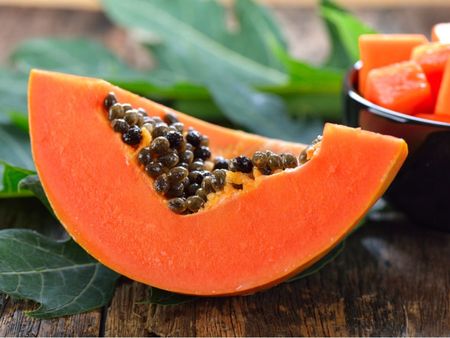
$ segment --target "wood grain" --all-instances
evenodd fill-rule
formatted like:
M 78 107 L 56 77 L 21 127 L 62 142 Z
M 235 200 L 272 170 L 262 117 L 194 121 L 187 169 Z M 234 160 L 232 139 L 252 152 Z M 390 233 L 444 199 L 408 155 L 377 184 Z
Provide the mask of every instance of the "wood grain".
M 415 227 L 407 223 L 384 222 L 371 224 L 357 231 L 348 241 L 344 253 L 320 272 L 296 283 L 282 285 L 266 292 L 247 297 L 211 298 L 176 306 L 159 306 L 137 303 L 145 299 L 147 287 L 124 280 L 119 286 L 110 306 L 106 309 L 76 316 L 51 320 L 40 320 L 27 317 L 24 312 L 37 305 L 0 296 L 0 336 L 94 336 L 102 334 L 108 336 L 261 336 L 366 336 L 371 335 L 402 336 L 450 336 L 450 235 Z M 142 66 L 149 65 L 146 57 L 123 31 L 112 26 L 101 13 L 80 12 L 65 10 L 21 9 L 2 7 L 0 11 L 0 61 L 4 62 L 15 44 L 26 38 L 51 35 L 65 37 L 86 36 L 102 41 L 134 65 Z M 327 47 L 324 30 L 313 10 L 276 8 L 276 14 L 284 25 L 295 55 L 315 62 L 325 57 Z M 448 21 L 448 9 L 412 9 L 397 10 L 357 11 L 360 16 L 384 32 L 428 32 L 433 22 Z M 37 221 L 42 223 L 42 231 L 57 237 L 46 225 L 50 220 L 40 215 L 37 201 L 0 201 L 0 227 L 21 226 Z M 26 203 L 30 211 L 26 218 L 13 212 L 17 203 Z
M 147 287 L 141 284 L 132 282 L 129 280 L 122 280 L 117 288 L 112 302 L 107 311 L 105 321 L 105 336 L 132 336 L 139 337 L 152 335 L 146 326 L 146 320 L 150 315 L 152 308 L 147 304 L 140 304 L 147 299 Z

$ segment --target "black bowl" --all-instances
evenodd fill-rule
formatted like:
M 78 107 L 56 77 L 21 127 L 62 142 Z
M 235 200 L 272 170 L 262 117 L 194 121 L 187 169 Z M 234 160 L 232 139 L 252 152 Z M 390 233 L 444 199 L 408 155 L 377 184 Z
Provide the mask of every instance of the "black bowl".
M 345 122 L 351 126 L 402 138 L 406 141 L 409 147 L 409 155 L 403 166 L 384 196 L 390 204 L 405 214 L 413 222 L 419 224 L 450 231 L 450 123 L 441 122 L 414 117 L 384 108 L 370 102 L 362 97 L 357 91 L 359 64 L 357 63 L 350 71 L 345 79 L 344 90 L 344 100 Z

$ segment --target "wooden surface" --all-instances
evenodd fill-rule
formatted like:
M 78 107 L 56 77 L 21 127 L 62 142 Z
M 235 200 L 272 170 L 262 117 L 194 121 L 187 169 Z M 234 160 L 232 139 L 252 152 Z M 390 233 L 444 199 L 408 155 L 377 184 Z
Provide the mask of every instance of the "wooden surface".
M 139 303 L 146 298 L 147 290 L 143 285 L 122 280 L 109 307 L 86 314 L 51 320 L 37 320 L 26 316 L 24 312 L 36 305 L 0 296 L 0 336 L 187 336 L 366 336 L 370 335 L 397 336 L 450 336 L 450 234 L 419 228 L 405 222 L 385 222 L 371 223 L 360 229 L 348 239 L 345 251 L 332 263 L 316 274 L 295 283 L 281 285 L 268 291 L 251 296 L 205 299 L 181 305 L 164 307 Z M 98 13 L 0 8 L 0 60 L 4 60 L 15 44 L 25 38 L 53 34 L 60 36 L 86 35 L 103 41 L 122 55 L 124 45 L 136 48 L 123 32 L 112 27 L 106 19 Z M 324 36 L 318 21 L 310 10 L 298 11 L 277 9 L 277 13 L 284 23 L 296 54 L 311 59 L 318 54 L 324 56 Z M 385 31 L 411 31 L 413 26 L 418 31 L 427 32 L 434 21 L 445 21 L 448 17 L 444 10 L 360 12 L 362 16 Z M 146 65 L 149 60 L 143 60 L 137 50 L 128 60 L 137 65 Z M 14 216 L 2 216 L 1 227 L 12 225 L 18 221 Z

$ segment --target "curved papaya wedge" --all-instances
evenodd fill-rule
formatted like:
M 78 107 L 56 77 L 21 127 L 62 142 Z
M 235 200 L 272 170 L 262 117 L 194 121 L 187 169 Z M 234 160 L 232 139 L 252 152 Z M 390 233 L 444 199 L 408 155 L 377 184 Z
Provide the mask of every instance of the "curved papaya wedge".
M 39 176 L 55 213 L 72 237 L 93 256 L 112 269 L 135 280 L 163 289 L 186 294 L 205 295 L 245 294 L 274 285 L 306 268 L 323 256 L 347 235 L 385 190 L 399 169 L 408 152 L 404 140 L 328 123 L 325 127 L 320 148 L 310 161 L 299 167 L 268 176 L 261 176 L 250 186 L 195 214 L 177 215 L 167 208 L 164 199 L 153 190 L 152 181 L 137 164 L 135 150 L 123 143 L 119 135 L 113 132 L 103 107 L 103 101 L 108 92 L 114 91 L 119 100 L 147 110 L 148 114 L 160 116 L 172 111 L 187 126 L 192 126 L 209 136 L 212 153 L 228 156 L 248 155 L 259 149 L 300 153 L 304 145 L 265 138 L 216 126 L 193 118 L 128 92 L 101 80 L 35 70 L 31 74 L 29 85 L 30 129 L 33 155 Z

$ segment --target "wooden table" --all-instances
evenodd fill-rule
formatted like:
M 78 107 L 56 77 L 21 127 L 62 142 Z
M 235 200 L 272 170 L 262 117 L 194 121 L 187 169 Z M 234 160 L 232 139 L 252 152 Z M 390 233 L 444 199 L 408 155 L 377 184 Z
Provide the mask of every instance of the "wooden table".
M 446 336 L 450 335 L 450 234 L 417 227 L 404 221 L 371 222 L 360 229 L 347 240 L 345 251 L 332 263 L 316 274 L 294 283 L 281 285 L 263 293 L 245 297 L 212 298 L 175 306 L 162 306 L 138 304 L 146 298 L 147 289 L 142 285 L 125 280 L 121 281 L 110 306 L 90 313 L 50 320 L 38 320 L 27 317 L 24 312 L 36 305 L 0 296 L 0 336 L 163 336 L 167 335 L 200 336 L 352 336 L 382 335 L 389 336 Z M 128 60 L 139 65 L 145 65 L 148 61 L 141 58 L 138 50 L 122 31 L 115 28 L 99 13 L 4 8 L 0 7 L 0 60 L 4 60 L 14 44 L 24 38 L 54 34 L 61 36 L 87 35 L 101 40 L 124 56 L 123 45 L 131 46 L 137 51 Z M 277 13 L 285 24 L 297 55 L 313 58 L 319 51 L 323 55 L 323 43 L 307 43 L 323 40 L 323 32 L 311 10 L 295 11 L 278 9 Z M 449 20 L 446 12 L 436 9 L 360 12 L 367 20 L 385 29 L 411 31 L 413 20 L 416 31 L 428 31 L 433 22 Z M 3 217 L 1 226 L 13 225 L 17 220 L 13 217 Z M 295 34 L 295 30 L 301 29 L 312 34 Z

